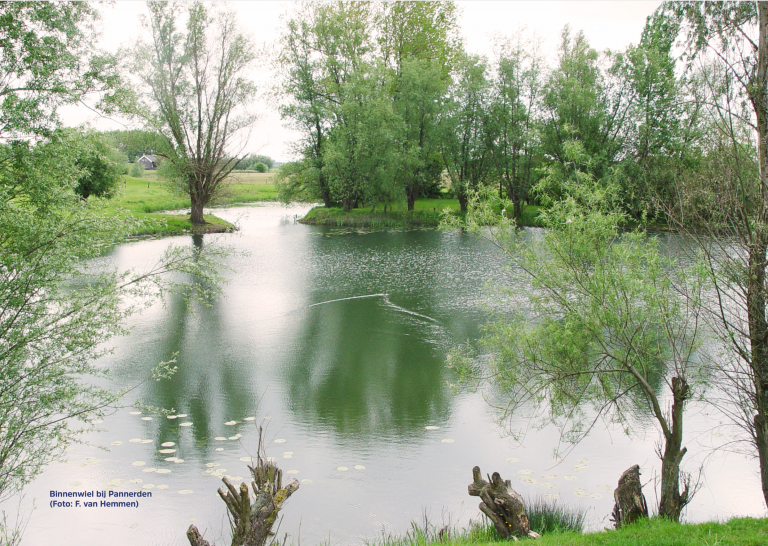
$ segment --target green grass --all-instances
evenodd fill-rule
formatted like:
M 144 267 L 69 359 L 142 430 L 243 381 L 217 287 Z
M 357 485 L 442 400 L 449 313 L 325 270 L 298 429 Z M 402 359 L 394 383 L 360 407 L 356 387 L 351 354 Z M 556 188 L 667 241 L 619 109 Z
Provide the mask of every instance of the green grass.
M 585 534 L 573 531 L 543 532 L 540 539 L 519 539 L 533 546 L 768 546 L 768 519 L 736 518 L 724 523 L 710 522 L 698 524 L 678 524 L 657 518 L 641 521 L 617 531 L 611 530 Z M 378 540 L 367 542 L 368 546 L 435 546 L 443 544 L 487 546 L 509 545 L 510 541 L 503 541 L 492 526 L 485 523 L 474 523 L 467 529 L 444 531 L 427 523 L 420 526 L 412 523 L 412 529 L 403 537 L 383 536 Z M 529 513 L 533 513 L 533 509 L 529 508 Z
M 364 208 L 354 209 L 346 213 L 340 208 L 314 207 L 300 222 L 304 224 L 354 227 L 369 227 L 373 228 L 388 227 L 419 226 L 438 226 L 444 209 L 449 209 L 455 214 L 460 214 L 460 207 L 457 199 L 437 198 L 439 199 L 422 199 L 416 200 L 413 211 L 408 212 L 405 204 L 395 204 L 390 211 L 384 212 L 380 206 L 372 212 L 370 208 Z M 544 207 L 536 206 L 527 206 L 518 221 L 518 225 L 525 226 L 540 226 L 538 219 L 539 212 Z
M 147 171 L 142 179 L 126 176 L 117 196 L 110 201 L 110 208 L 117 215 L 121 209 L 128 210 L 135 217 L 143 220 L 143 226 L 132 235 L 153 235 L 182 233 L 192 231 L 192 227 L 187 214 L 162 214 L 157 211 L 189 209 L 190 202 L 188 197 L 171 192 L 166 184 L 157 180 L 157 172 Z M 262 175 L 253 176 L 236 174 L 225 181 L 219 198 L 212 202 L 212 206 L 261 201 L 275 201 L 277 194 L 275 187 L 268 176 Z M 230 224 L 212 215 L 204 215 L 207 224 L 206 230 L 223 231 L 231 228 Z
M 551 533 L 574 532 L 582 533 L 586 517 L 586 509 L 568 507 L 553 500 L 549 500 L 540 497 L 532 499 L 525 500 L 526 513 L 529 518 L 530 529 L 542 535 Z

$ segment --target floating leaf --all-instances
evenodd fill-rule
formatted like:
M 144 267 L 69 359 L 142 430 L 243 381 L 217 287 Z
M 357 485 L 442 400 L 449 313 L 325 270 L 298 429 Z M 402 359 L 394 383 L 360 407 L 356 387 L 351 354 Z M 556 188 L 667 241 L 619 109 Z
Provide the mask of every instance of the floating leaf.
M 250 417 L 246 417 L 245 416 L 244 421 L 254 421 L 255 419 L 255 417 L 249 416 Z
M 425 430 L 437 430 L 441 427 L 437 426 L 425 426 Z
M 177 458 L 174 462 L 176 464 L 180 464 L 186 462 L 184 461 L 186 460 Z
M 179 418 L 187 417 L 187 414 L 177 414 L 176 417 Z
M 214 452 L 215 451 L 224 451 L 224 448 L 215 448 Z
M 168 485 L 160 484 L 162 485 L 157 485 L 157 489 L 164 490 L 169 488 L 169 486 Z M 193 517 L 192 519 L 194 519 Z
M 453 443 L 454 441 L 454 439 L 453 439 L 446 438 L 441 440 L 442 443 Z
M 174 415 L 168 415 L 167 418 L 168 419 L 170 420 L 177 419 L 178 416 Z
M 287 474 L 291 475 L 292 474 L 298 474 L 299 472 L 299 470 L 289 470 L 288 469 Z
M 538 485 L 540 485 L 543 487 L 551 489 L 555 488 L 557 486 L 553 483 L 549 482 L 542 482 Z
M 232 436 L 227 439 L 229 440 L 238 440 L 239 438 L 239 436 Z
M 158 469 L 154 468 L 147 468 L 142 470 L 142 471 L 148 473 L 154 472 Z
M 194 493 L 193 492 L 193 490 L 179 490 L 178 493 L 179 494 L 185 495 Z
M 139 442 L 142 444 L 149 444 L 153 443 L 153 441 L 149 439 L 143 439 Z
M 131 415 L 140 415 L 143 413 L 139 411 L 132 411 L 128 413 Z
M 252 461 L 252 457 L 242 457 L 238 460 L 245 462 L 250 462 Z
M 511 457 L 506 459 L 507 462 L 516 463 L 514 462 L 519 462 L 519 458 Z
M 143 480 L 139 478 L 135 478 L 130 480 L 130 483 L 138 484 L 143 482 Z
M 590 495 L 588 495 L 592 498 L 599 499 L 603 498 L 603 495 L 602 495 L 598 493 L 594 493 Z
M 142 485 L 142 489 L 151 489 L 155 487 L 155 485 L 151 483 L 147 484 L 146 483 L 143 487 Z
M 337 467 L 337 470 L 340 471 L 347 471 L 348 469 L 348 468 L 344 466 L 341 466 Z
M 578 496 L 583 497 L 588 497 L 589 495 L 588 493 L 581 491 L 577 491 L 574 493 Z
M 156 470 L 156 473 L 161 474 L 166 474 L 171 473 L 171 470 L 167 469 L 160 469 Z
M 119 446 L 123 444 L 123 442 L 121 441 L 115 441 L 110 444 L 113 446 Z
M 353 467 L 357 470 L 365 470 L 365 466 L 361 465 L 356 465 Z
M 142 439 L 138 438 L 134 438 L 129 440 L 130 443 L 138 443 L 142 442 Z
M 232 426 L 237 424 L 237 422 L 235 421 L 228 421 L 223 424 L 227 426 Z
M 158 452 L 162 454 L 169 454 L 174 453 L 178 450 L 174 449 L 162 449 L 158 451 Z
M 548 474 L 540 476 L 545 479 L 556 479 L 557 477 L 557 475 L 553 474 Z
M 286 441 L 286 439 L 276 439 L 275 438 L 274 443 L 280 444 L 281 443 L 285 443 Z
M 101 419 L 95 419 L 90 422 L 93 424 L 99 424 L 103 423 L 103 420 Z
M 180 423 L 179 426 L 184 427 L 192 426 L 193 423 L 191 422 L 183 422 L 185 423 Z
M 226 441 L 226 437 L 215 437 L 214 440 L 219 441 Z
M 292 458 L 292 455 L 290 454 L 285 454 L 284 453 L 283 458 L 288 459 Z
M 302 478 L 301 483 L 311 484 L 312 482 L 312 480 L 310 479 L 303 479 Z
M 175 462 L 177 459 L 177 457 L 173 456 L 171 457 L 165 458 L 164 460 L 168 462 Z
M 211 462 L 213 463 L 206 463 L 205 467 L 211 468 L 220 466 L 220 463 L 215 463 Z
M 134 461 L 134 462 L 130 464 L 132 464 L 132 466 L 141 467 L 139 466 L 144 466 L 146 463 L 143 461 Z
M 175 443 L 173 442 L 165 442 L 160 445 L 163 447 L 171 447 L 175 445 Z
M 533 474 L 533 470 L 529 469 L 523 469 L 518 471 L 518 474 L 524 475 L 528 475 Z
M 578 479 L 576 476 L 570 475 L 565 475 L 564 478 L 565 480 L 570 481 L 574 481 Z
M 154 418 L 146 416 L 148 417 L 142 417 L 141 420 L 148 421 L 154 420 L 152 419 Z

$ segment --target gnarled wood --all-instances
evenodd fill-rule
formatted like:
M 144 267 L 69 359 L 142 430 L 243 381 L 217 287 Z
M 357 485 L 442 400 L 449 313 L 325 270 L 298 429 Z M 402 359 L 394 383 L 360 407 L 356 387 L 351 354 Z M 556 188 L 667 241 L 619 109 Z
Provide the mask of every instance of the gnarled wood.
M 640 470 L 639 465 L 634 465 L 625 471 L 620 477 L 617 488 L 614 492 L 615 505 L 612 514 L 612 519 L 617 530 L 624 525 L 631 523 L 639 519 L 648 517 L 648 512 L 645 498 L 642 492 L 642 486 L 640 480 Z
M 232 532 L 232 546 L 264 546 L 271 532 L 272 527 L 283 504 L 299 487 L 299 482 L 292 478 L 286 485 L 282 484 L 282 471 L 272 462 L 265 457 L 262 448 L 262 428 L 259 432 L 259 447 L 256 466 L 248 466 L 252 476 L 251 487 L 255 496 L 251 498 L 248 485 L 243 483 L 237 488 L 225 477 L 221 478 L 226 488 L 218 488 L 218 494 L 227 506 Z M 192 546 L 211 546 L 200 534 L 196 526 L 191 525 L 186 534 Z
M 494 472 L 489 481 L 483 480 L 479 466 L 474 466 L 473 471 L 473 483 L 468 485 L 468 495 L 480 497 L 482 501 L 479 506 L 480 510 L 492 521 L 495 527 L 504 538 L 515 538 L 515 536 L 529 536 L 535 538 L 539 535 L 530 530 L 528 517 L 525 513 L 523 500 L 521 496 L 511 488 L 511 481 L 503 480 L 498 472 Z

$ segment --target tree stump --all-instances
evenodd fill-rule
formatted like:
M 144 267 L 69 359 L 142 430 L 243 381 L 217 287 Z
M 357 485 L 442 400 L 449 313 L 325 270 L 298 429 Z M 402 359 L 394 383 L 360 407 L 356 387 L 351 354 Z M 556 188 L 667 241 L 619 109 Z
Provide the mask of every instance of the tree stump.
M 615 505 L 612 514 L 612 518 L 616 529 L 640 519 L 649 517 L 645 498 L 642 492 L 642 486 L 640 480 L 640 470 L 639 465 L 634 465 L 625 471 L 621 476 L 618 482 L 618 486 L 614 492 Z
M 490 519 L 503 538 L 516 540 L 516 536 L 526 536 L 538 538 L 538 534 L 530 530 L 528 517 L 525 513 L 523 500 L 521 496 L 511 488 L 511 481 L 502 479 L 498 472 L 494 472 L 488 481 L 483 480 L 479 466 L 474 466 L 473 471 L 473 482 L 468 487 L 469 495 L 480 497 L 482 501 L 479 506 L 480 510 Z
M 241 483 L 239 490 L 225 477 L 221 478 L 227 488 L 218 489 L 219 495 L 227 506 L 232 533 L 232 546 L 264 546 L 271 533 L 271 529 L 283 504 L 299 487 L 299 482 L 293 478 L 283 487 L 282 480 L 282 471 L 273 463 L 268 461 L 262 449 L 262 431 L 260 427 L 259 436 L 259 448 L 256 466 L 248 466 L 252 476 L 251 486 L 255 497 L 251 497 L 247 483 Z M 204 539 L 195 525 L 190 525 L 186 534 L 191 546 L 213 546 Z

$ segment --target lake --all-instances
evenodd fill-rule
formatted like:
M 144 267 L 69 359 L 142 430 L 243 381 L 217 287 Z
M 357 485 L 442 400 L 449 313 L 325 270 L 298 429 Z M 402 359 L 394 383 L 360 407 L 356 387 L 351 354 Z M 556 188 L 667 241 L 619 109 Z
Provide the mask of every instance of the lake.
M 498 470 L 524 497 L 547 496 L 569 505 L 588 507 L 589 529 L 607 528 L 613 503 L 612 492 L 623 469 L 640 463 L 649 504 L 654 505 L 653 479 L 661 467 L 654 450 L 659 435 L 651 425 L 644 434 L 629 439 L 619 428 L 598 425 L 588 439 L 574 448 L 560 443 L 554 427 L 528 431 L 521 440 L 508 436 L 481 392 L 456 391 L 444 357 L 453 345 L 477 338 L 490 310 L 500 304 L 485 290 L 486 283 L 506 283 L 503 257 L 492 246 L 467 235 L 430 229 L 369 231 L 296 224 L 307 209 L 271 205 L 217 209 L 216 214 L 242 227 L 236 234 L 203 237 L 197 244 L 229 244 L 237 251 L 226 260 L 224 294 L 209 305 L 189 308 L 175 295 L 131 318 L 132 334 L 114 341 L 114 352 L 99 363 L 112 371 L 114 388 L 138 386 L 126 396 L 126 406 L 106 417 L 86 439 L 91 445 L 77 445 L 27 488 L 21 508 L 29 518 L 24 544 L 183 545 L 191 521 L 209 538 L 228 543 L 229 528 L 224 505 L 216 493 L 223 475 L 248 480 L 247 459 L 256 452 L 259 424 L 266 428 L 267 454 L 302 485 L 285 505 L 278 534 L 289 533 L 294 544 L 357 544 L 385 533 L 403 534 L 426 514 L 435 525 L 462 524 L 479 516 L 478 499 L 466 493 L 474 464 L 487 474 Z M 766 516 L 755 461 L 742 455 L 714 453 L 708 447 L 726 440 L 704 406 L 688 405 L 684 468 L 695 473 L 703 466 L 703 486 L 685 512 L 684 520 L 697 521 L 741 515 Z M 136 508 L 61 509 L 49 507 L 49 491 L 139 491 L 153 493 Z M 118 268 L 149 267 L 168 244 L 192 245 L 192 236 L 124 243 L 108 257 Z M 179 370 L 169 381 L 146 381 L 152 367 L 176 354 Z M 176 419 L 130 407 L 136 398 L 148 405 L 175 410 Z M 511 426 L 523 430 L 528 423 L 521 415 Z

